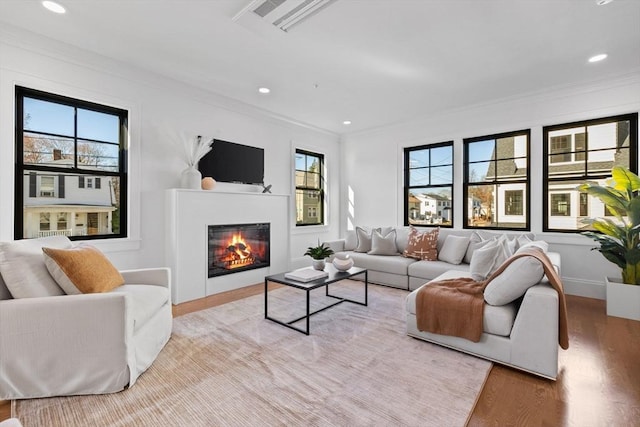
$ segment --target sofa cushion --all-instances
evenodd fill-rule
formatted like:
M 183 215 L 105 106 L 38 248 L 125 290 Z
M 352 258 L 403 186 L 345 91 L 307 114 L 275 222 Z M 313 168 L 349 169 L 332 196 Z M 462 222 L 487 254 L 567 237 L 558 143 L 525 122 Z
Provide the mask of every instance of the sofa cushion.
M 103 254 L 99 249 L 89 245 L 80 245 L 74 248 L 66 249 L 42 248 L 46 267 L 61 288 L 69 295 L 75 295 L 83 293 L 94 293 L 107 292 L 125 283 L 124 279 L 119 272 Z
M 388 273 L 408 276 L 408 266 L 409 266 L 417 261 L 411 258 L 406 258 L 400 255 L 390 256 L 383 256 L 366 254 L 355 252 L 348 252 L 353 260 L 355 265 L 361 268 Z
M 381 232 L 381 228 L 376 228 L 372 230 L 370 229 L 366 229 L 362 227 L 356 227 L 356 231 L 357 243 L 355 250 L 355 252 L 367 252 L 371 250 L 372 232 L 375 231 Z
M 133 304 L 133 309 L 129 311 L 134 315 L 134 332 L 136 331 L 155 315 L 162 306 L 170 302 L 170 294 L 168 289 L 162 286 L 139 284 L 124 284 L 113 289 L 109 292 L 118 293 L 125 293 L 131 296 Z
M 445 240 L 443 247 L 438 253 L 438 259 L 452 264 L 457 265 L 461 263 L 466 253 L 470 241 L 470 237 L 466 236 L 448 235 Z
M 461 271 L 468 275 L 469 265 L 465 264 L 461 264 L 453 266 L 449 263 L 444 261 L 428 261 L 419 261 L 414 263 L 409 266 L 408 271 L 409 276 L 425 279 L 425 282 L 433 279 L 446 272 L 452 270 L 454 267 L 457 271 Z
M 409 232 L 410 228 L 408 227 L 397 227 L 396 230 L 396 245 L 399 253 L 403 253 L 407 248 Z
M 544 270 L 540 261 L 531 256 L 526 256 L 515 260 L 505 268 L 505 270 L 496 277 L 492 279 L 486 287 L 484 293 L 484 298 L 487 303 L 493 305 L 502 305 L 507 304 L 523 296 L 528 288 L 540 282 L 544 274 Z
M 421 232 L 414 227 L 410 227 L 407 247 L 403 253 L 403 256 L 423 260 L 437 260 L 437 243 L 439 228 L 434 229 L 426 232 Z
M 517 314 L 518 308 L 517 303 L 513 302 L 502 306 L 494 306 L 487 304 L 484 305 L 483 314 L 483 332 L 490 334 L 502 336 L 509 336 Z M 437 277 L 432 281 L 450 279 L 460 277 L 470 277 L 468 272 L 455 270 L 450 270 L 445 273 Z M 416 310 L 416 300 L 417 290 L 410 292 L 406 299 L 406 309 L 408 313 L 415 314 Z
M 357 246 L 357 240 L 356 231 L 354 230 L 348 230 L 346 233 L 344 245 L 344 250 L 347 251 L 354 251 Z
M 45 297 L 49 296 L 64 295 L 64 292 L 49 273 L 43 260 L 42 247 L 44 246 L 62 249 L 72 247 L 71 241 L 65 236 L 52 236 L 36 239 L 29 239 L 0 243 L 0 272 L 7 287 L 13 298 Z
M 375 229 L 372 233 L 371 246 L 371 250 L 367 252 L 372 255 L 398 255 L 396 243 L 396 230 L 390 230 L 384 235 L 380 232 Z

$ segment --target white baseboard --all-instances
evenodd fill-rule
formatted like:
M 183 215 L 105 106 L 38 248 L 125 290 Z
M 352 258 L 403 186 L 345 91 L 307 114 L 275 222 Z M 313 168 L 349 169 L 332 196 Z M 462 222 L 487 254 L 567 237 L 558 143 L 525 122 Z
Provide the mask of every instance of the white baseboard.
M 565 294 L 604 300 L 606 299 L 606 287 L 603 279 L 602 281 L 594 281 L 568 277 L 563 277 L 562 280 Z

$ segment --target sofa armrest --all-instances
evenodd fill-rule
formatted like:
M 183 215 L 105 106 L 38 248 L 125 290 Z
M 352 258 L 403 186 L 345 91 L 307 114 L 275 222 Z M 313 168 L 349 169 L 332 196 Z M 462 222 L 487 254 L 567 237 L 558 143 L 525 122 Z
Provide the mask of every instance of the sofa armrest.
M 131 296 L 121 293 L 102 293 L 5 300 L 0 302 L 0 399 L 27 398 L 94 393 L 98 390 L 105 392 L 119 391 L 129 383 L 130 377 L 128 366 L 129 359 L 135 356 L 132 345 L 133 321 Z
M 514 323 L 511 334 L 511 363 L 542 374 L 555 379 L 557 375 L 558 363 L 559 329 L 559 298 L 557 292 L 548 284 L 539 284 L 527 289 Z
M 125 280 L 125 284 L 144 284 L 160 286 L 170 289 L 171 279 L 171 273 L 169 268 L 153 268 L 139 269 L 125 270 L 119 271 Z
M 339 240 L 327 241 L 323 242 L 323 244 L 327 246 L 333 250 L 335 253 L 344 251 L 345 239 L 337 239 Z

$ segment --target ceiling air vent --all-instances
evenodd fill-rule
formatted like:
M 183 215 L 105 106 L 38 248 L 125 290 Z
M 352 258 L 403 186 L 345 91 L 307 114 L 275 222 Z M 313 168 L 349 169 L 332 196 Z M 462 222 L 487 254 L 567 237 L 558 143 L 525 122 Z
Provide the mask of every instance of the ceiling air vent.
M 235 16 L 232 20 L 237 21 L 244 15 L 248 13 L 252 13 L 258 16 L 270 24 L 286 32 L 294 26 L 298 24 L 335 0 L 254 0 Z

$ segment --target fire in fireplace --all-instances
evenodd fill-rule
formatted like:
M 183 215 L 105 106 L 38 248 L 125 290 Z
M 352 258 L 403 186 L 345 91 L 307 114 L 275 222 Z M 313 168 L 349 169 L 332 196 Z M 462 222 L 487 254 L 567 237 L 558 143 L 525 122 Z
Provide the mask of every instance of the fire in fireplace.
M 211 277 L 253 269 L 266 267 L 270 265 L 270 223 L 265 223 L 252 224 L 214 225 L 208 225 L 208 277 Z

